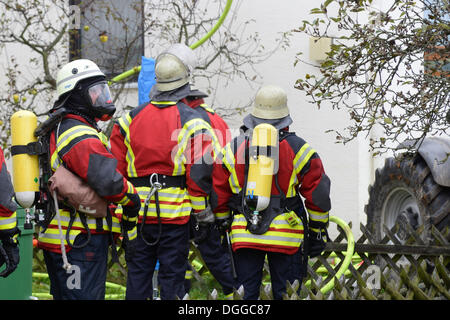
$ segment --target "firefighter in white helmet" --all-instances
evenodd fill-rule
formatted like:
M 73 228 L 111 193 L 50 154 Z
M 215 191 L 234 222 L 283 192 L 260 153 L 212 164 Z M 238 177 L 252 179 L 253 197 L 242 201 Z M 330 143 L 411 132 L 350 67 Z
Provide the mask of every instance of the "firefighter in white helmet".
M 121 232 L 121 223 L 123 228 L 124 239 L 129 242 L 136 239 L 136 228 L 137 216 L 140 206 L 140 200 L 136 189 L 117 169 L 117 161 L 109 150 L 107 138 L 97 126 L 97 122 L 109 120 L 116 110 L 104 74 L 94 62 L 86 59 L 79 59 L 64 65 L 56 75 L 58 99 L 49 113 L 49 117 L 36 131 L 48 148 L 49 168 L 40 168 L 54 174 L 62 166 L 77 176 L 105 201 L 105 210 L 101 212 L 93 212 L 88 204 L 85 210 L 75 207 L 66 201 L 64 195 L 59 194 L 60 222 L 54 212 L 47 212 L 49 219 L 39 235 L 38 247 L 44 250 L 44 257 L 51 284 L 50 291 L 55 299 L 78 299 L 95 300 L 104 299 L 107 267 L 108 247 L 113 242 L 114 234 L 118 236 Z M 62 225 L 65 249 L 71 269 L 65 269 L 58 231 L 58 223 Z M 123 204 L 125 209 L 121 220 L 108 208 L 110 203 Z M 50 205 L 48 211 L 53 211 Z
M 251 113 L 244 118 L 240 136 L 236 137 L 222 150 L 221 163 L 215 163 L 213 173 L 213 210 L 215 214 L 228 215 L 232 219 L 231 232 L 231 240 L 238 278 L 238 284 L 244 286 L 244 299 L 258 299 L 266 254 L 269 264 L 274 299 L 281 299 L 286 290 L 286 281 L 301 280 L 301 254 L 312 257 L 320 254 L 325 246 L 330 206 L 330 181 L 324 170 L 322 162 L 317 152 L 304 140 L 289 130 L 289 125 L 293 122 L 289 112 L 286 92 L 278 86 L 268 85 L 261 88 L 256 95 Z M 310 219 L 307 219 L 301 195 L 304 199 L 304 203 Z M 302 246 L 303 251 L 298 250 L 303 242 L 307 245 Z M 264 201 L 267 194 L 271 201 Z

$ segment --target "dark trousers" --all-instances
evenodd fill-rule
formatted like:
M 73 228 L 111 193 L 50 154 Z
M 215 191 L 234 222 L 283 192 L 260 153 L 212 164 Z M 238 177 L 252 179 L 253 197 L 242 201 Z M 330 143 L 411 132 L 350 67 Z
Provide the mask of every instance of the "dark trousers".
M 298 259 L 298 255 L 289 255 L 281 253 L 261 251 L 261 250 L 243 248 L 235 251 L 234 254 L 239 286 L 243 284 L 244 290 L 244 300 L 256 300 L 259 298 L 261 282 L 262 282 L 264 262 L 267 254 L 272 287 L 272 292 L 275 300 L 281 300 L 286 292 L 286 280 L 292 283 L 293 279 L 299 277 L 299 273 L 294 273 L 295 264 Z
M 158 279 L 160 287 L 160 296 L 162 300 L 175 300 L 178 296 L 181 300 L 185 294 L 184 285 L 184 281 L 189 249 L 188 243 L 189 237 L 189 233 L 188 224 L 181 225 L 167 224 L 162 224 L 162 231 L 160 239 L 154 246 L 148 246 L 142 239 L 139 223 L 138 228 L 136 251 L 131 261 L 127 261 L 128 271 L 127 280 L 126 299 L 137 300 L 152 299 L 153 288 L 152 285 L 152 279 L 157 260 L 159 260 L 159 264 Z M 147 242 L 151 243 L 155 241 L 159 232 L 159 228 L 158 224 L 146 224 L 143 228 L 143 235 Z
M 92 234 L 90 240 L 86 246 L 80 249 L 72 248 L 67 254 L 68 262 L 73 266 L 68 272 L 63 267 L 63 262 L 61 254 L 43 250 L 43 253 L 50 281 L 50 292 L 55 300 L 103 300 L 105 295 L 105 287 L 107 271 L 108 245 L 110 237 L 106 234 Z M 74 241 L 74 245 L 80 245 L 86 241 L 86 234 L 79 234 Z
M 210 225 L 199 232 L 196 231 L 194 226 L 191 226 L 191 231 L 194 237 L 200 233 L 205 232 L 201 237 L 201 239 L 196 243 L 199 251 L 206 266 L 214 277 L 222 287 L 224 295 L 227 295 L 233 292 L 233 290 L 236 286 L 235 280 L 233 278 L 231 266 L 231 258 L 226 244 L 222 243 L 221 235 L 218 229 L 214 225 Z M 189 220 L 193 221 L 194 219 Z

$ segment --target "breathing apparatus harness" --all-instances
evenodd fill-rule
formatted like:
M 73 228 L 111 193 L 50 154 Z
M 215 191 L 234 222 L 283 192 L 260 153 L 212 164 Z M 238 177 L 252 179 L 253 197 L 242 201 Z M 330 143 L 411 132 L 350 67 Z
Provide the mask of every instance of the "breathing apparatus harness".
M 245 153 L 244 186 L 239 193 L 232 196 L 229 204 L 233 214 L 243 214 L 247 221 L 247 228 L 249 232 L 260 235 L 267 232 L 272 221 L 279 215 L 285 213 L 289 213 L 288 218 L 288 223 L 296 224 L 296 219 L 295 215 L 301 219 L 306 232 L 308 227 L 306 212 L 303 206 L 301 198 L 297 195 L 295 197 L 287 198 L 281 189 L 278 182 L 278 174 L 274 174 L 274 182 L 279 194 L 275 195 L 271 194 L 269 206 L 265 209 L 256 213 L 250 208 L 246 200 L 246 194 L 249 165 L 249 158 L 256 153 L 263 152 L 257 148 L 253 148 L 249 146 L 249 135 L 246 133 L 244 137 L 245 149 Z M 289 132 L 279 130 L 279 143 L 284 140 L 296 134 Z M 272 151 L 269 147 L 263 154 L 270 155 Z
M 81 244 L 75 245 L 70 239 L 70 231 L 76 218 L 77 210 L 71 204 L 66 201 L 59 206 L 56 193 L 50 191 L 48 182 L 53 173 L 51 166 L 50 156 L 50 136 L 52 131 L 56 128 L 55 137 L 57 141 L 60 124 L 66 114 L 73 114 L 81 116 L 90 124 L 97 128 L 95 120 L 89 118 L 75 110 L 68 109 L 64 107 L 60 107 L 50 114 L 49 118 L 38 127 L 35 132 L 35 136 L 38 137 L 39 153 L 39 164 L 41 172 L 40 187 L 40 196 L 36 206 L 37 211 L 43 212 L 43 220 L 39 219 L 38 213 L 36 213 L 35 219 L 40 227 L 45 231 L 51 221 L 59 211 L 60 207 L 69 211 L 70 217 L 65 239 L 69 247 L 79 249 L 85 247 L 89 242 L 91 238 L 91 231 L 88 225 L 86 213 L 78 212 L 80 220 L 87 233 L 87 240 Z M 112 215 L 108 208 L 106 217 L 106 221 L 111 231 L 112 229 Z M 103 229 L 102 218 L 96 218 L 97 230 L 100 231 Z M 114 246 L 114 241 L 111 242 Z
M 142 221 L 140 228 L 141 237 L 145 244 L 149 246 L 155 246 L 160 240 L 162 233 L 162 227 L 160 207 L 159 196 L 159 191 L 163 188 L 177 187 L 182 189 L 186 189 L 186 180 L 185 176 L 170 176 L 157 173 L 153 173 L 147 176 L 134 178 L 129 178 L 129 181 L 136 187 L 150 187 L 150 190 L 145 200 L 144 205 L 144 209 Z M 155 241 L 151 242 L 147 241 L 143 233 L 143 229 L 147 216 L 149 204 L 152 197 L 154 197 L 158 224 L 159 229 L 158 234 Z

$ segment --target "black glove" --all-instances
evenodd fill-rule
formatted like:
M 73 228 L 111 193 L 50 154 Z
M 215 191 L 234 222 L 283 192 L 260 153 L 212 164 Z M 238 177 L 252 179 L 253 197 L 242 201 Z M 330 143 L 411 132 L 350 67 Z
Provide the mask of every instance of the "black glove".
M 125 251 L 125 259 L 127 262 L 132 260 L 135 254 L 136 249 L 137 235 L 137 227 L 138 217 L 141 206 L 140 198 L 138 194 L 127 194 L 131 201 L 133 205 L 123 207 L 123 214 L 121 224 L 122 224 L 123 238 L 123 247 Z
M 6 268 L 0 274 L 0 276 L 5 278 L 15 270 L 20 262 L 20 258 L 17 235 L 20 235 L 20 231 L 18 228 L 14 228 L 14 229 L 6 231 L 0 231 L 0 239 L 2 243 L 0 246 L 0 267 L 6 262 Z
M 211 207 L 208 206 L 205 210 L 198 212 L 192 212 L 192 214 L 196 220 L 200 227 L 201 226 L 206 226 L 210 225 L 214 223 L 215 219 L 214 213 L 212 212 Z
M 230 217 L 218 219 L 215 220 L 215 223 L 217 227 L 221 234 L 222 233 L 226 232 L 230 229 L 232 221 L 231 215 Z
M 123 239 L 122 246 L 124 248 L 125 254 L 125 259 L 128 263 L 130 261 L 134 258 L 136 251 L 137 242 L 137 238 L 136 236 L 133 240 L 129 240 L 127 235 L 125 235 Z
M 305 247 L 305 254 L 306 254 L 311 258 L 315 257 L 321 254 L 323 251 L 326 245 L 326 243 L 328 236 L 326 229 L 322 229 L 321 228 L 319 232 L 316 232 L 310 229 L 308 233 L 308 237 L 307 244 Z

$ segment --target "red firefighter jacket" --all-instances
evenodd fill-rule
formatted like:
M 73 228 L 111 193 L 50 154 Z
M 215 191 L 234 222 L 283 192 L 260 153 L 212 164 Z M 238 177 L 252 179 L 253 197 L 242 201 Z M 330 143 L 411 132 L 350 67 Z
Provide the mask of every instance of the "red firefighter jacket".
M 17 226 L 16 214 L 17 206 L 12 199 L 14 195 L 14 191 L 10 176 L 7 168 L 3 151 L 0 147 L 0 159 L 1 163 L 0 172 L 0 232 L 5 231 L 9 231 L 13 229 Z
M 294 134 L 290 134 L 285 130 L 281 130 L 279 148 L 278 183 L 287 200 L 294 203 L 302 201 L 297 192 L 304 198 L 305 206 L 309 216 L 309 228 L 315 231 L 325 228 L 328 224 L 328 212 L 331 208 L 329 195 L 330 187 L 330 181 L 325 173 L 321 159 L 314 149 L 305 141 Z M 233 249 L 248 248 L 291 254 L 296 252 L 303 238 L 303 224 L 299 218 L 296 225 L 289 224 L 289 209 L 285 210 L 273 220 L 267 232 L 260 235 L 250 233 L 247 229 L 247 222 L 243 214 L 238 212 L 234 213 L 231 231 L 231 238 Z M 232 140 L 222 151 L 219 161 L 214 164 L 213 177 L 213 188 L 217 204 L 213 210 L 215 214 L 226 215 L 230 214 L 229 204 L 232 196 L 237 196 L 242 190 L 245 179 L 245 153 L 246 148 L 244 135 L 240 135 Z M 271 195 L 279 195 L 278 189 L 273 178 Z
M 81 116 L 68 114 L 64 118 L 50 136 L 50 149 L 52 170 L 54 171 L 63 164 L 66 168 L 86 182 L 100 196 L 109 202 L 117 203 L 126 206 L 136 206 L 128 196 L 137 193 L 137 189 L 117 170 L 117 161 L 109 150 L 107 138 L 99 130 L 95 128 Z M 61 253 L 57 220 L 54 218 L 45 231 L 40 233 L 38 246 L 51 251 Z M 121 232 L 119 219 L 113 214 L 111 228 L 108 224 L 106 218 L 93 218 L 87 217 L 87 224 L 91 233 L 104 233 L 110 231 L 117 233 Z M 69 231 L 69 240 L 72 244 L 78 234 L 87 232 L 80 217 L 80 213 L 76 212 L 73 224 Z M 63 232 L 67 234 L 70 218 L 70 211 L 65 209 L 63 204 L 60 211 Z M 65 241 L 67 252 L 71 249 Z
M 123 116 L 114 126 L 110 139 L 112 151 L 119 163 L 118 169 L 134 183 L 133 179 L 146 177 L 147 181 L 155 173 L 160 176 L 177 177 L 185 179 L 185 186 L 176 185 L 169 187 L 164 187 L 158 191 L 158 200 L 161 223 L 166 224 L 184 224 L 188 222 L 192 210 L 199 211 L 206 209 L 212 187 L 211 177 L 213 157 L 211 148 L 218 143 L 209 124 L 199 116 L 197 112 L 181 101 L 152 101 L 136 108 Z M 149 202 L 145 223 L 158 223 L 156 199 L 153 195 Z M 137 186 L 141 200 L 147 199 L 150 189 L 150 184 Z M 142 222 L 145 206 L 141 206 L 139 222 Z M 120 213 L 120 207 L 116 212 Z

